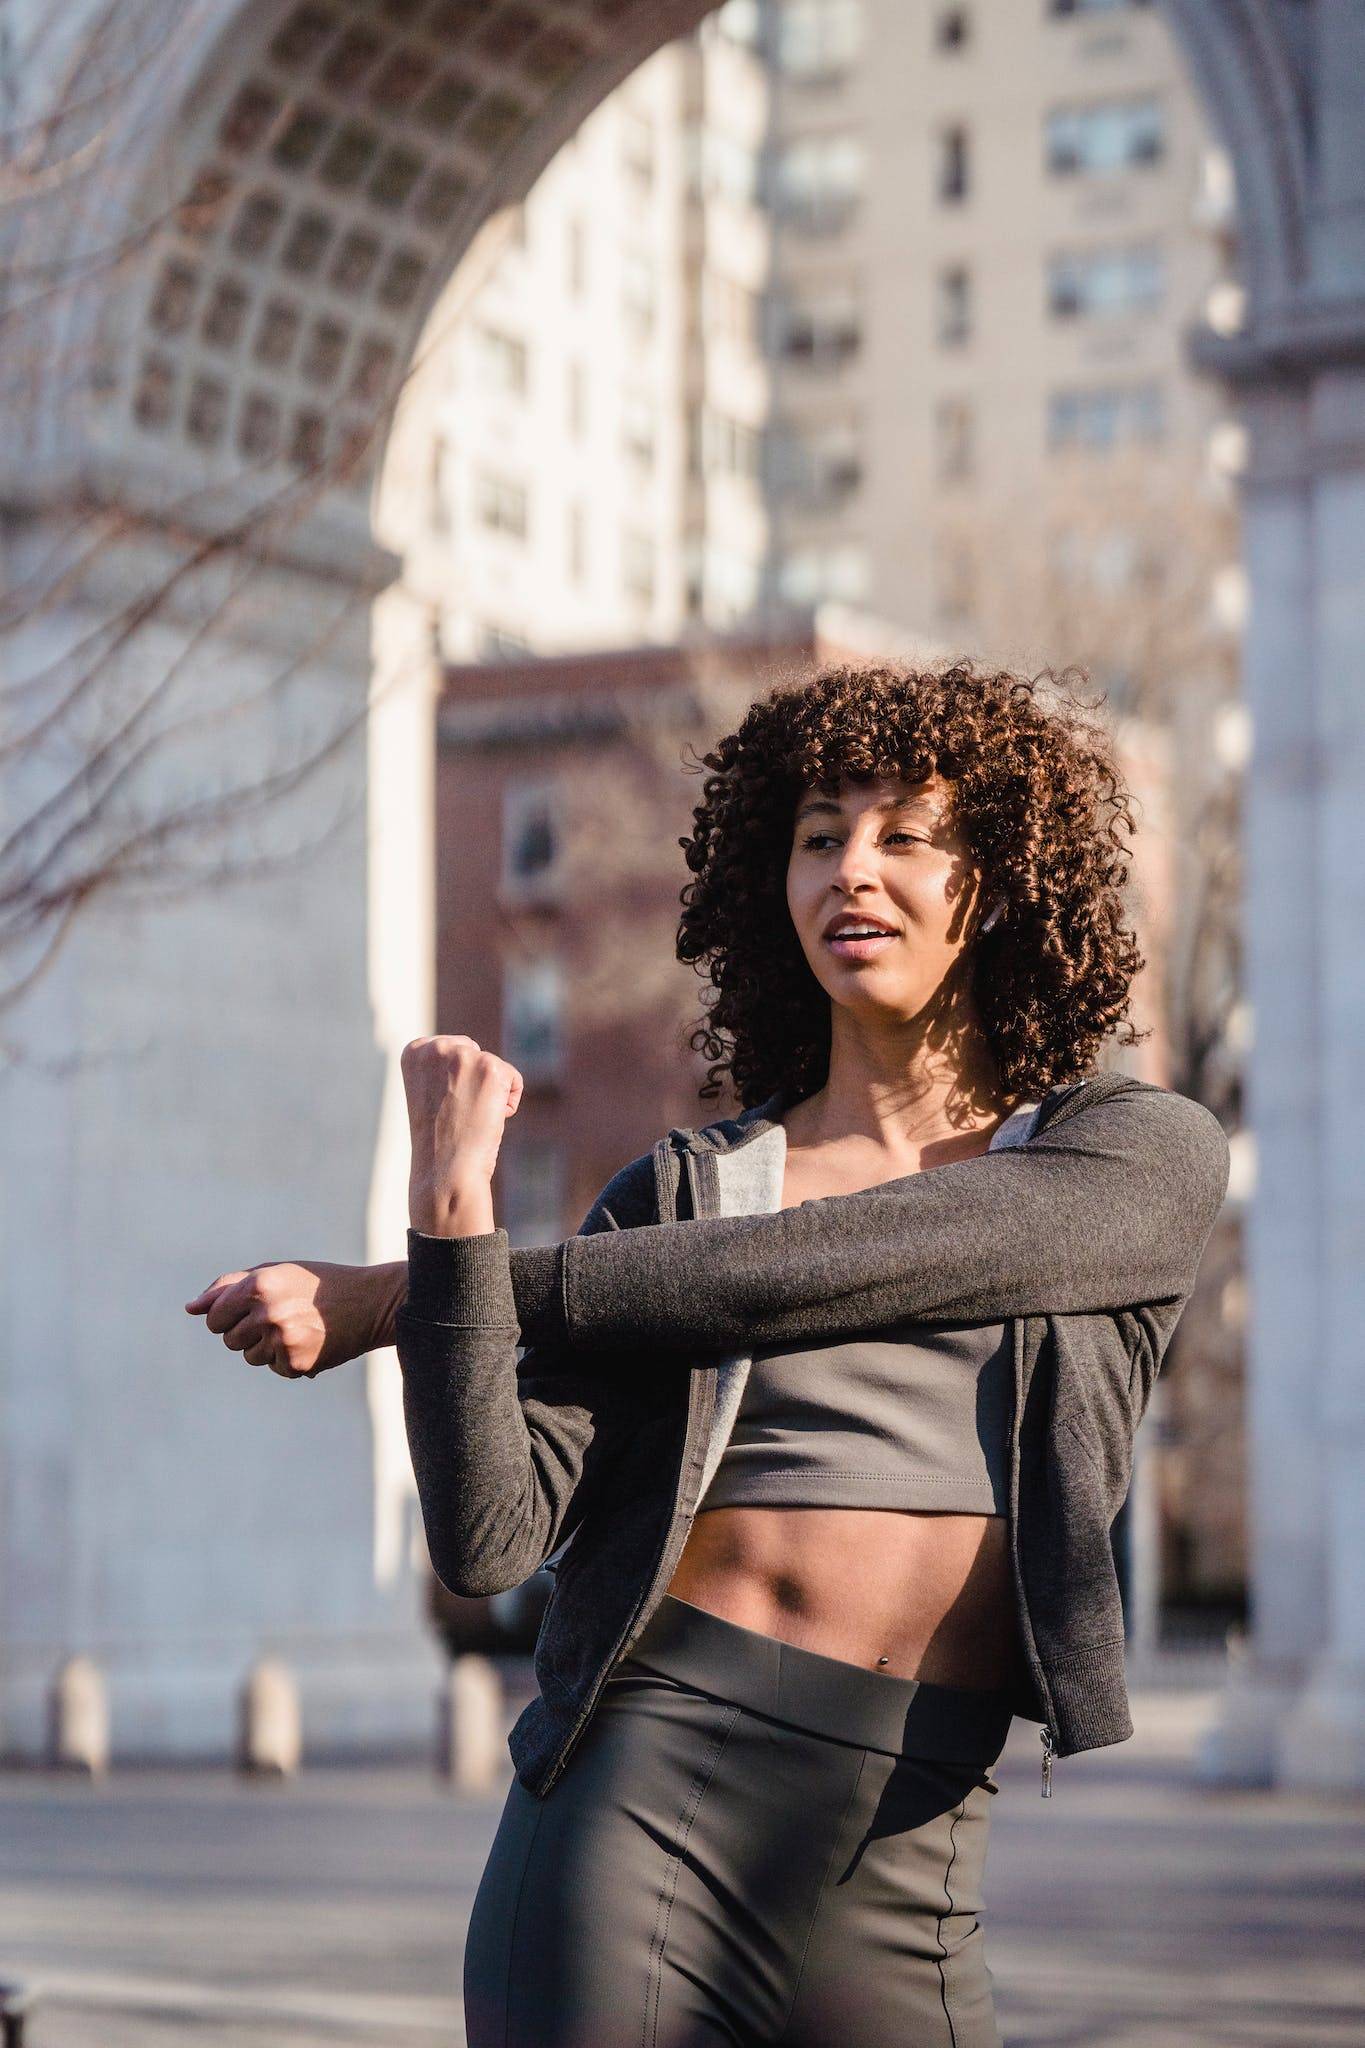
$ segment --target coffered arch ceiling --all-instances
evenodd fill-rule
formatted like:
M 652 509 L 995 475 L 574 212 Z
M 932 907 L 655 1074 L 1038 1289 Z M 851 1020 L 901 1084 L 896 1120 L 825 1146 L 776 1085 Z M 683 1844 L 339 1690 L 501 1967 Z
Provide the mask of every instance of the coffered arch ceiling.
M 89 433 L 84 469 L 134 506 L 182 476 L 197 488 L 215 477 L 239 493 L 277 489 L 288 476 L 347 479 L 353 504 L 362 504 L 391 403 L 436 298 L 489 215 L 521 195 L 585 115 L 657 46 L 697 24 L 715 0 L 252 0 L 235 10 L 209 0 L 174 11 L 150 1 L 135 13 L 144 35 L 163 19 L 168 59 L 159 69 L 151 48 L 142 98 L 131 93 L 120 161 L 73 237 L 109 238 L 114 198 L 137 227 L 135 260 L 124 265 L 87 320 L 93 407 L 64 415 L 58 437 Z M 1302 273 L 1303 87 L 1285 0 L 1166 0 L 1173 25 L 1239 165 L 1253 292 L 1280 302 Z
M 84 324 L 70 321 L 62 340 L 71 361 L 73 334 L 82 344 L 94 404 L 81 415 L 93 443 L 93 463 L 71 448 L 68 413 L 63 453 L 135 506 L 179 480 L 269 490 L 292 475 L 339 477 L 362 500 L 381 446 L 387 413 L 435 300 L 489 215 L 519 197 L 590 110 L 655 48 L 693 26 L 709 9 L 697 0 L 272 0 L 210 23 L 217 33 L 190 44 L 196 68 L 168 109 L 142 108 L 116 168 L 68 243 L 110 244 L 118 209 L 137 226 L 135 257 L 93 281 Z

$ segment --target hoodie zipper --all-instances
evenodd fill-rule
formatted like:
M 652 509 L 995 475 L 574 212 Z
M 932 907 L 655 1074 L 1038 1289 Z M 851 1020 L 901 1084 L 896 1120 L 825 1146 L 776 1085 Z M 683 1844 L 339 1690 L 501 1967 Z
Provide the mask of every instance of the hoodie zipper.
M 1040 1738 L 1043 1745 L 1043 1753 L 1041 1763 L 1041 1796 L 1045 1799 L 1052 1797 L 1052 1768 L 1055 1751 L 1053 1732 L 1050 1725 L 1045 1722 L 1040 1732 Z

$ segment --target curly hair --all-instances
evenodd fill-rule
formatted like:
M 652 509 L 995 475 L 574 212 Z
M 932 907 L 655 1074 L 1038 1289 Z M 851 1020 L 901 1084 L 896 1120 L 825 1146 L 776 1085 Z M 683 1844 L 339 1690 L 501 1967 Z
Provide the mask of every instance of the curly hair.
M 717 1096 L 725 1075 L 745 1108 L 785 1086 L 802 1098 L 825 1083 L 831 1040 L 831 1001 L 807 963 L 785 899 L 796 797 L 809 786 L 836 795 L 839 782 L 896 774 L 916 783 L 937 772 L 949 785 L 951 817 L 982 876 L 983 902 L 1005 897 L 1004 917 L 971 941 L 967 983 L 1008 1100 L 1030 1099 L 1092 1071 L 1097 1048 L 1127 1015 L 1131 982 L 1146 960 L 1122 917 L 1134 799 L 1121 781 L 1108 732 L 1060 694 L 1079 671 L 1044 669 L 1033 676 L 963 662 L 913 669 L 884 664 L 824 666 L 809 678 L 782 680 L 749 706 L 738 727 L 688 766 L 708 770 L 690 838 L 679 839 L 694 879 L 682 887 L 676 956 L 710 979 L 701 1019 L 686 1040 L 709 1061 L 702 1098 Z M 1127 1026 L 1126 1045 L 1150 1036 Z

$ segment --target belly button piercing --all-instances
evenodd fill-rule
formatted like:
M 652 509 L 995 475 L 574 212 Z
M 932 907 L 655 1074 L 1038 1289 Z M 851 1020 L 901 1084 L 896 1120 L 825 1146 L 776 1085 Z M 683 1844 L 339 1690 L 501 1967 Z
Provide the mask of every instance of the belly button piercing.
M 877 1659 L 879 1665 L 884 1665 L 889 1662 L 889 1658 L 886 1656 L 882 1656 Z

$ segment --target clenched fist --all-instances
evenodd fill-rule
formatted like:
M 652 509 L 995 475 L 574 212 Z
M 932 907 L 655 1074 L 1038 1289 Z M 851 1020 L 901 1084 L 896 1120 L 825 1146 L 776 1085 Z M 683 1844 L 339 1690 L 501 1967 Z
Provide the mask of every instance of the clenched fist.
M 428 1235 L 461 1237 L 493 1230 L 491 1184 L 506 1121 L 517 1109 L 523 1090 L 523 1077 L 513 1065 L 461 1034 L 413 1039 L 402 1051 L 401 1066 L 408 1106 L 411 1141 L 409 1209 L 411 1228 Z
M 188 1313 L 204 1315 L 206 1327 L 254 1366 L 265 1365 L 284 1378 L 309 1378 L 393 1341 L 393 1318 L 406 1288 L 406 1262 L 368 1268 L 326 1263 L 276 1262 L 221 1275 L 185 1304 Z

